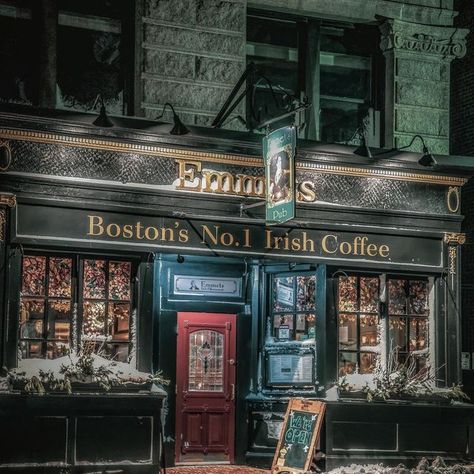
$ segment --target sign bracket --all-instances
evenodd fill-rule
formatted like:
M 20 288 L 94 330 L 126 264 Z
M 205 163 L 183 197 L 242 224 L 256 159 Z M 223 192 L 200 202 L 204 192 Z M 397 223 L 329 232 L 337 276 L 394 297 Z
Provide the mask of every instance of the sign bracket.
M 240 204 L 240 217 L 243 217 L 243 213 L 249 209 L 265 206 L 265 201 L 260 201 L 258 202 L 249 204 L 241 203 Z

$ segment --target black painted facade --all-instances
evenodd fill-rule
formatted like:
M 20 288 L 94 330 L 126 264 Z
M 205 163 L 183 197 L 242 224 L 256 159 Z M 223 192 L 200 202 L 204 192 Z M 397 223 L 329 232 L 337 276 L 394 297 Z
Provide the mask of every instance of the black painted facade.
M 0 186 L 5 218 L 2 247 L 1 294 L 2 321 L 0 343 L 3 368 L 17 365 L 18 318 L 21 254 L 30 251 L 126 256 L 137 260 L 137 367 L 144 371 L 161 370 L 170 381 L 163 417 L 167 464 L 172 464 L 174 448 L 177 311 L 237 313 L 236 457 L 236 461 L 269 466 L 277 440 L 274 434 L 290 395 L 322 399 L 338 377 L 336 308 L 337 278 L 340 272 L 395 275 L 431 278 L 434 286 L 435 357 L 440 387 L 461 381 L 459 292 L 461 225 L 459 190 L 471 172 L 457 157 L 439 157 L 436 168 L 418 166 L 418 155 L 407 153 L 400 156 L 385 154 L 373 160 L 355 155 L 351 147 L 330 147 L 307 142 L 298 143 L 297 182 L 312 182 L 315 198 L 298 204 L 296 220 L 278 228 L 265 228 L 262 207 L 243 212 L 240 204 L 257 202 L 258 197 L 214 188 L 204 193 L 191 178 L 180 183 L 180 163 L 203 179 L 202 170 L 257 177 L 262 175 L 259 139 L 254 135 L 196 129 L 184 137 L 170 137 L 163 128 L 144 121 L 131 121 L 107 131 L 65 120 L 2 113 L 0 117 L 0 138 L 7 140 L 13 157 L 0 175 Z M 474 414 L 469 405 L 439 407 L 429 404 L 398 402 L 380 403 L 329 401 L 321 447 L 326 453 L 328 467 L 355 460 L 409 463 L 421 455 L 434 456 L 443 453 L 449 460 L 472 457 Z M 314 384 L 290 387 L 275 386 L 268 382 L 268 355 L 274 353 L 302 354 L 309 349 L 287 343 L 284 349 L 266 344 L 269 284 L 271 274 L 315 274 L 317 281 L 316 331 Z M 243 287 L 239 295 L 226 297 L 177 294 L 173 288 L 174 275 L 237 279 Z M 1 395 L 0 417 L 24 408 L 24 394 Z M 68 419 L 81 410 L 82 397 L 72 395 L 56 407 Z M 32 402 L 32 418 L 39 409 L 55 414 L 55 397 Z M 368 255 L 354 248 L 355 238 L 364 236 L 378 248 Z M 124 394 L 123 411 L 133 413 L 136 400 Z M 158 463 L 156 429 L 149 440 L 155 452 L 150 470 Z M 332 245 L 336 241 L 352 244 L 342 249 Z M 301 239 L 298 244 L 283 242 L 285 237 Z M 415 438 L 409 433 L 415 425 L 421 434 Z M 25 461 L 11 455 L 10 465 Z M 283 240 L 267 240 L 269 233 Z M 108 394 L 99 396 L 105 405 Z M 66 456 L 66 464 L 74 463 Z

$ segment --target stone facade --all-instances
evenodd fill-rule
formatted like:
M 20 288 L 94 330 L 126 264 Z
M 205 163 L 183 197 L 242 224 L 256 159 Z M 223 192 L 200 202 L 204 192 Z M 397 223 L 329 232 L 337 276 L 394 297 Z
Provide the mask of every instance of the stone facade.
M 142 30 L 143 34 L 142 87 L 143 95 L 142 106 L 145 117 L 154 118 L 160 114 L 163 106 L 167 102 L 171 102 L 185 124 L 210 125 L 213 119 L 245 68 L 246 16 L 246 0 L 144 0 L 144 5 Z M 170 119 L 169 114 L 165 114 L 164 119 Z
M 381 46 L 386 58 L 385 121 L 385 145 L 400 148 L 409 144 L 415 134 L 422 135 L 430 151 L 436 154 L 449 154 L 449 105 L 450 83 L 450 64 L 453 59 L 463 57 L 466 51 L 465 38 L 467 30 L 448 27 L 439 27 L 415 24 L 397 20 L 387 20 L 381 25 L 382 37 Z M 420 139 L 413 144 L 412 149 L 422 152 L 422 144 Z
M 449 122 L 450 68 L 452 60 L 464 56 L 466 29 L 453 29 L 453 20 L 456 15 L 452 0 L 415 0 L 401 1 L 375 0 L 368 2 L 364 0 L 314 1 L 284 0 L 143 0 L 141 82 L 143 115 L 149 118 L 157 118 L 166 102 L 171 102 L 185 123 L 205 126 L 210 124 L 245 68 L 246 18 L 247 8 L 311 17 L 329 18 L 379 24 L 382 32 L 381 47 L 385 55 L 385 109 L 383 113 L 385 136 L 382 142 L 387 147 L 407 145 L 415 134 L 422 134 L 431 153 L 447 154 L 449 150 Z M 245 105 L 243 101 L 235 112 L 243 115 Z M 421 151 L 421 142 L 416 141 L 411 149 Z M 238 127 L 235 121 L 226 126 L 230 128 Z M 172 120 L 168 112 L 163 120 Z

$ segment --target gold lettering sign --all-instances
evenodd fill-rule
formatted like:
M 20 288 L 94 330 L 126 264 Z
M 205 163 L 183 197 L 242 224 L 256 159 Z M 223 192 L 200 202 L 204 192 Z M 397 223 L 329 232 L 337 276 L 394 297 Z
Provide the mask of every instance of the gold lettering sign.
M 234 227 L 219 223 L 207 223 L 193 224 L 192 228 L 187 228 L 188 224 L 184 221 L 172 220 L 155 225 L 149 223 L 145 224 L 140 220 L 133 223 L 122 223 L 112 222 L 100 215 L 87 215 L 87 236 L 94 238 L 104 238 L 128 241 L 133 240 L 161 244 L 180 244 L 184 247 L 204 246 L 210 248 L 245 252 L 251 250 L 268 254 L 289 253 L 341 258 L 347 257 L 385 259 L 390 259 L 390 245 L 371 242 L 371 237 L 364 235 L 353 235 L 345 238 L 341 235 L 308 230 L 292 230 L 290 234 L 267 228 Z
M 227 171 L 203 170 L 201 161 L 185 160 L 176 160 L 178 171 L 178 178 L 175 183 L 176 189 L 190 191 L 243 196 L 248 197 L 265 197 L 265 176 L 253 176 L 241 174 L 232 174 Z M 297 200 L 301 202 L 313 202 L 317 199 L 314 184 L 310 181 L 304 181 L 297 184 Z

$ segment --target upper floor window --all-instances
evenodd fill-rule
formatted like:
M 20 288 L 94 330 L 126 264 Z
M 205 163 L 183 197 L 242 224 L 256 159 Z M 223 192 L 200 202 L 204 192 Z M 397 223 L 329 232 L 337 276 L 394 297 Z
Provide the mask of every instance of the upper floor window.
M 93 2 L 84 2 L 80 0 L 62 0 L 58 14 L 57 59 L 58 108 L 91 111 L 99 95 L 104 99 L 109 113 L 124 116 L 127 112 L 125 90 L 125 65 L 123 25 L 126 13 L 123 1 L 97 0 Z
M 129 355 L 130 339 L 130 325 L 132 306 L 132 262 L 123 260 L 82 258 L 66 256 L 25 255 L 22 260 L 22 274 L 19 321 L 19 343 L 22 358 L 45 358 L 52 359 L 66 355 L 76 344 L 86 341 L 92 341 L 97 352 L 103 352 L 115 360 L 126 361 Z
M 34 100 L 35 88 L 35 57 L 31 42 L 32 16 L 32 0 L 0 0 L 0 57 L 2 73 L 0 75 L 0 102 L 32 104 Z
M 98 113 L 99 96 L 104 100 L 109 114 L 127 115 L 131 99 L 133 71 L 130 66 L 133 48 L 128 47 L 132 40 L 129 25 L 133 23 L 133 2 L 122 0 L 98 0 L 85 2 L 80 0 L 63 0 L 57 4 L 50 2 L 47 14 L 42 13 L 43 2 L 28 0 L 0 0 L 0 55 L 2 66 L 0 78 L 0 102 L 19 103 Z M 48 58 L 47 65 L 43 60 L 42 55 Z
M 266 80 L 259 79 L 254 95 L 249 99 L 247 106 L 247 121 L 251 128 L 263 120 L 277 116 L 295 99 L 308 98 L 313 106 L 306 111 L 304 137 L 326 142 L 355 143 L 362 136 L 356 132 L 362 126 L 365 116 L 374 121 L 373 109 L 378 107 L 380 100 L 376 93 L 378 88 L 373 85 L 379 72 L 374 58 L 378 56 L 378 29 L 363 25 L 344 25 L 320 21 L 265 18 L 256 14 L 249 14 L 247 26 L 247 63 L 254 62 L 258 69 L 258 75 L 267 78 L 274 86 L 270 89 Z M 294 119 L 288 117 L 287 122 Z

